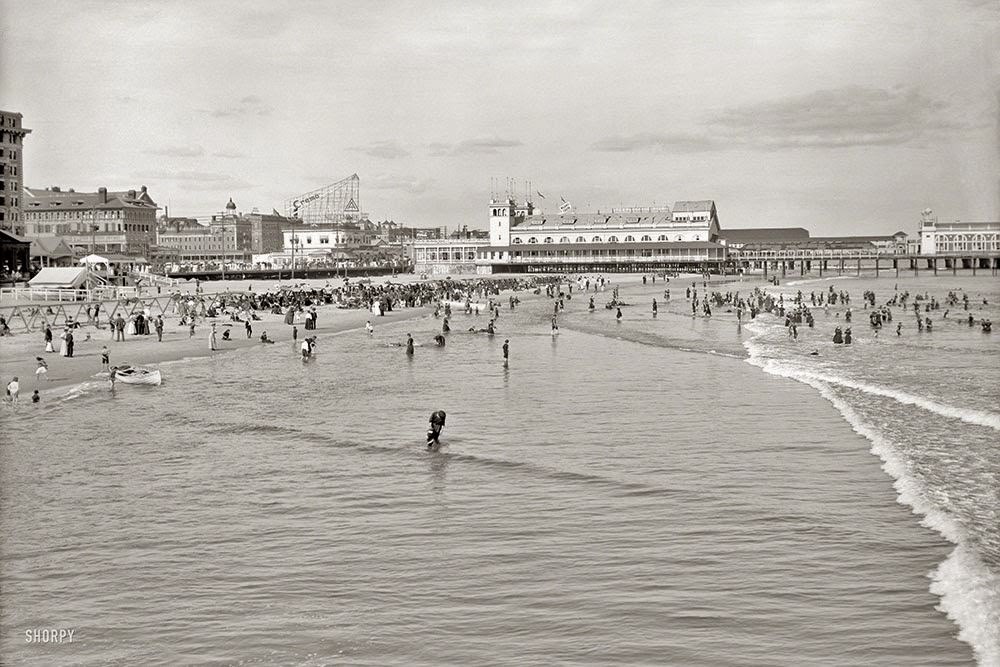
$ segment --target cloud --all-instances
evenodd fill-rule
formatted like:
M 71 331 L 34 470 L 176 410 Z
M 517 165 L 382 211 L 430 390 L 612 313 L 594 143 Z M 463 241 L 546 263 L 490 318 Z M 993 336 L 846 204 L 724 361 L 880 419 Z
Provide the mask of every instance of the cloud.
M 393 159 L 410 156 L 410 152 L 405 149 L 394 141 L 377 141 L 366 145 L 351 147 L 349 150 L 360 152 L 373 157 L 388 159 Z
M 208 172 L 185 170 L 172 171 L 160 170 L 147 170 L 135 173 L 135 177 L 142 179 L 176 182 L 182 184 L 183 189 L 192 190 L 242 190 L 254 187 L 254 185 L 242 179 L 230 175 L 213 172 Z
M 149 154 L 172 157 L 199 157 L 203 156 L 205 151 L 201 146 L 193 145 L 187 146 L 168 146 L 157 148 L 148 149 L 143 152 Z
M 851 86 L 832 90 L 825 90 L 775 101 L 737 107 L 720 113 L 711 124 L 731 138 L 770 148 L 797 147 L 835 147 L 877 145 L 899 145 L 942 131 L 964 128 L 965 124 L 954 120 L 945 103 L 928 97 L 914 89 L 882 89 Z
M 596 142 L 590 146 L 592 150 L 608 152 L 628 152 L 644 150 L 650 150 L 694 152 L 701 150 L 712 150 L 718 147 L 716 141 L 707 135 L 675 133 L 668 134 L 640 133 L 636 135 L 607 137 Z
M 832 148 L 862 146 L 897 145 L 935 138 L 950 132 L 963 131 L 976 127 L 978 123 L 965 119 L 946 103 L 929 97 L 915 89 L 897 88 L 887 89 L 850 86 L 730 108 L 710 117 L 695 131 L 676 133 L 645 133 L 604 138 L 590 145 L 592 150 L 610 152 L 656 151 L 663 152 L 692 152 L 738 148 L 774 149 L 791 148 Z
M 493 138 L 480 138 L 464 140 L 455 144 L 436 142 L 428 145 L 429 155 L 438 157 L 449 155 L 490 154 L 495 154 L 504 149 L 514 148 L 523 145 L 520 141 L 495 137 Z
M 214 117 L 267 116 L 273 111 L 272 107 L 268 105 L 259 97 L 255 95 L 249 95 L 240 99 L 237 104 L 213 109 L 199 109 L 198 111 L 202 113 L 206 113 Z
M 382 174 L 364 178 L 363 185 L 367 188 L 375 190 L 391 190 L 404 192 L 416 195 L 427 192 L 434 183 L 433 179 L 420 179 L 415 177 L 411 177 L 387 174 Z
M 213 157 L 226 158 L 244 158 L 248 155 L 239 151 L 231 150 L 224 150 L 213 152 Z

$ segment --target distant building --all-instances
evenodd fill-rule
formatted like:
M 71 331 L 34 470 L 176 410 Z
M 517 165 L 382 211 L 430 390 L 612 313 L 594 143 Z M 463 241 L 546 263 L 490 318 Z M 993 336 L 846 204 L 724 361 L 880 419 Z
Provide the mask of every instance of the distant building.
M 720 229 L 716 206 L 713 200 L 677 201 L 673 207 L 632 207 L 604 212 L 575 212 L 565 201 L 558 214 L 546 214 L 536 211 L 531 200 L 520 203 L 509 197 L 490 199 L 489 243 L 480 249 L 477 257 L 478 271 L 484 273 L 511 271 L 642 271 L 689 267 L 705 270 L 721 266 L 726 257 L 726 247 L 718 242 Z
M 188 218 L 166 218 L 157 233 L 157 244 L 161 252 L 168 250 L 178 263 L 199 263 L 206 262 L 247 263 L 251 262 L 252 230 L 252 220 L 237 214 L 235 203 L 230 199 L 225 208 L 225 212 L 213 215 L 207 224 Z
M 1000 221 L 970 222 L 939 222 L 929 207 L 922 212 L 919 230 L 920 254 L 927 255 L 973 252 L 1000 251 Z
M 138 256 L 145 256 L 155 242 L 157 205 L 150 197 L 144 185 L 138 191 L 134 190 L 110 192 L 102 186 L 96 193 L 77 192 L 73 189 L 63 190 L 56 186 L 44 189 L 24 188 L 24 198 L 22 204 L 26 235 L 30 239 L 61 237 L 71 247 L 102 253 L 113 253 Z
M 6 230 L 18 236 L 25 236 L 25 231 L 22 206 L 22 190 L 23 139 L 32 130 L 22 127 L 22 114 L 4 111 L 0 111 L 0 230 Z
M 292 227 L 283 229 L 283 251 L 299 253 L 306 255 L 316 255 L 329 254 L 334 251 L 351 251 L 371 246 L 376 237 L 375 233 L 359 224 L 339 223 L 327 223 Z
M 410 249 L 412 262 L 417 273 L 426 273 L 436 275 L 470 273 L 477 273 L 477 259 L 482 251 L 488 249 L 490 244 L 488 239 L 438 239 L 434 240 L 416 241 Z
M 279 252 L 283 249 L 283 230 L 291 226 L 293 221 L 273 210 L 271 214 L 261 214 L 256 210 L 244 216 L 250 224 L 251 234 L 250 251 L 255 254 Z
M 749 244 L 769 243 L 774 244 L 803 242 L 811 237 L 809 231 L 800 227 L 794 228 L 761 228 L 729 229 L 720 231 L 720 242 L 732 249 L 739 249 Z

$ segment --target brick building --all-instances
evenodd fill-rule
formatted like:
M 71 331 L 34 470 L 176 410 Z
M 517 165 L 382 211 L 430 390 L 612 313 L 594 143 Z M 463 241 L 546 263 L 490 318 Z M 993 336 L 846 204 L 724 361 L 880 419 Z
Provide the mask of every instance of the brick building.
M 24 137 L 32 130 L 22 127 L 22 114 L 4 111 L 0 111 L 0 230 L 4 230 L 19 236 L 25 236 L 25 229 L 23 217 L 21 188 L 23 183 L 22 166 L 23 162 L 22 151 Z

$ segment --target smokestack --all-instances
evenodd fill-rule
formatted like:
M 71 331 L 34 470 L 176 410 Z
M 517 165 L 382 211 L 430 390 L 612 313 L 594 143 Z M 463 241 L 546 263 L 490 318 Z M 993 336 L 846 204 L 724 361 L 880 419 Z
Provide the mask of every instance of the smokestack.
M 98 191 L 98 199 L 99 203 L 103 204 L 107 203 L 107 187 L 100 187 Z

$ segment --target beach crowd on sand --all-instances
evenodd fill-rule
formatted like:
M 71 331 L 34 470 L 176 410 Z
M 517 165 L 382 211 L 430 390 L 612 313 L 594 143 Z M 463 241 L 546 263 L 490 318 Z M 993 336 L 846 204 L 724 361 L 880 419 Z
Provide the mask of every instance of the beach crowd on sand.
M 267 334 L 265 325 L 289 325 L 292 341 L 298 340 L 298 323 L 307 331 L 317 330 L 320 309 L 327 307 L 350 311 L 365 311 L 379 317 L 399 311 L 434 306 L 436 313 L 447 301 L 475 303 L 497 296 L 502 292 L 535 289 L 538 284 L 556 278 L 532 277 L 527 278 L 485 278 L 458 280 L 449 279 L 404 283 L 343 280 L 343 284 L 318 286 L 305 283 L 278 285 L 271 289 L 255 290 L 250 283 L 244 291 L 205 292 L 199 282 L 193 293 L 177 291 L 169 297 L 168 313 L 153 313 L 143 300 L 138 300 L 130 313 L 115 312 L 112 316 L 98 304 L 87 307 L 85 322 L 68 320 L 58 334 L 58 341 L 51 325 L 46 325 L 40 333 L 20 334 L 16 336 L 38 336 L 38 350 L 43 356 L 35 356 L 35 389 L 31 397 L 32 402 L 40 402 L 39 390 L 49 382 L 50 360 L 54 371 L 62 371 L 75 364 L 94 364 L 92 360 L 76 361 L 74 354 L 78 341 L 90 344 L 101 343 L 101 364 L 99 373 L 85 373 L 84 377 L 106 377 L 114 389 L 115 367 L 110 364 L 111 356 L 130 349 L 114 345 L 146 337 L 162 343 L 168 318 L 174 319 L 181 332 L 181 338 L 196 339 L 199 331 L 206 331 L 209 352 L 224 349 L 224 342 L 237 340 L 232 336 L 234 323 L 241 323 L 247 342 L 253 340 L 255 324 L 260 327 L 259 342 L 275 343 L 276 336 Z M 21 376 L 15 376 L 6 383 L 6 402 L 16 405 L 21 399 Z M 303 356 L 310 356 L 317 336 L 303 337 Z M 190 346 L 186 346 L 182 356 L 191 356 Z M 4 321 L 4 337 L 12 335 Z M 55 315 L 50 307 L 46 314 Z
M 427 308 L 443 322 L 433 344 L 444 347 L 454 307 L 468 314 L 485 312 L 490 318 L 486 327 L 470 327 L 469 332 L 495 335 L 501 304 L 513 311 L 521 299 L 513 294 L 529 290 L 552 300 L 551 326 L 553 335 L 559 332 L 559 318 L 575 290 L 587 296 L 585 308 L 595 311 L 594 295 L 612 286 L 611 279 L 601 275 L 545 276 L 431 280 L 403 283 L 344 280 L 340 285 L 287 284 L 256 291 L 251 283 L 245 290 L 205 293 L 199 284 L 193 292 L 170 294 L 170 313 L 189 341 L 207 326 L 208 352 L 224 349 L 224 343 L 244 337 L 247 343 L 254 342 L 255 326 L 260 328 L 259 343 L 274 343 L 276 337 L 267 333 L 266 324 L 290 327 L 291 341 L 299 341 L 298 323 L 309 332 L 318 329 L 319 309 L 328 308 L 364 312 L 376 317 L 411 309 Z M 851 293 L 828 286 L 826 290 L 790 293 L 778 289 L 755 286 L 746 293 L 719 290 L 719 277 L 658 273 L 641 276 L 642 286 L 662 284 L 662 304 L 666 307 L 681 300 L 690 305 L 690 317 L 712 318 L 713 309 L 734 315 L 737 327 L 767 312 L 783 321 L 789 338 L 798 341 L 801 327 L 816 328 L 815 310 L 822 309 L 827 316 L 833 308 L 839 321 L 831 336 L 833 343 L 851 345 L 857 336 L 852 329 L 854 310 Z M 905 313 L 912 312 L 917 332 L 933 332 L 935 316 L 944 308 L 941 320 L 958 321 L 976 331 L 991 333 L 992 322 L 969 311 L 978 305 L 966 293 L 950 291 L 943 303 L 928 294 L 912 294 L 898 289 L 898 283 L 891 298 L 880 304 L 871 290 L 861 294 L 861 307 L 874 338 L 886 327 L 894 328 L 895 336 L 903 336 Z M 164 314 L 153 314 L 148 307 L 135 307 L 127 317 L 119 313 L 102 319 L 99 305 L 87 310 L 88 323 L 68 322 L 59 336 L 58 358 L 73 359 L 77 335 L 86 343 L 99 339 L 118 343 L 149 336 L 162 343 L 166 324 Z M 46 325 L 38 342 L 43 356 L 34 356 L 36 387 L 31 401 L 39 401 L 38 389 L 47 381 L 50 363 L 46 356 L 57 353 L 52 328 Z M 614 311 L 616 320 L 622 323 L 622 308 L 635 305 L 622 299 L 616 284 L 603 308 Z M 101 350 L 101 372 L 114 383 L 114 366 L 110 365 L 111 351 L 105 343 Z M 300 345 L 303 359 L 311 358 L 317 336 L 305 334 Z M 7 401 L 17 404 L 20 392 L 19 376 L 7 382 Z M 390 343 L 413 355 L 415 343 L 408 333 L 406 342 Z M 660 309 L 659 288 L 655 288 L 651 311 L 655 319 Z M 510 340 L 504 340 L 503 363 L 508 363 Z M 371 318 L 364 325 L 368 334 L 374 334 Z M 238 322 L 244 331 L 233 336 Z M 79 363 L 59 360 L 52 365 Z M 513 292 L 502 300 L 500 292 Z

